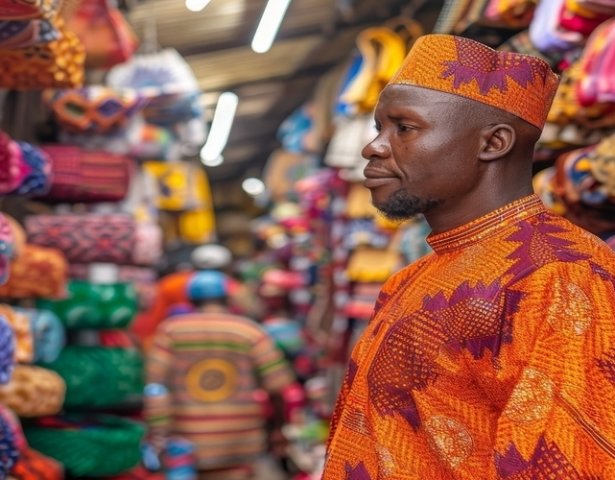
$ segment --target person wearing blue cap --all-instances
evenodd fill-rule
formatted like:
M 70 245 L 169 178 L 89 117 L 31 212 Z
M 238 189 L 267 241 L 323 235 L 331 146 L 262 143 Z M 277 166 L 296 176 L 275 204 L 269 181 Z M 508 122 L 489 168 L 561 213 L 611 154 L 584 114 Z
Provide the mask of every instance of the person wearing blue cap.
M 149 384 L 161 384 L 168 390 L 166 409 L 161 407 L 161 398 L 156 399 L 156 408 L 144 409 L 153 434 L 159 437 L 180 436 L 194 443 L 199 478 L 222 480 L 253 478 L 255 461 L 265 452 L 267 447 L 266 422 L 263 398 L 266 391 L 273 402 L 281 403 L 281 392 L 294 383 L 295 378 L 282 353 L 262 327 L 250 318 L 229 313 L 227 303 L 229 288 L 228 278 L 221 272 L 214 270 L 202 270 L 194 273 L 187 283 L 187 295 L 197 312 L 174 316 L 162 322 L 156 332 L 147 363 L 147 380 Z M 275 408 L 277 427 L 282 427 L 281 409 Z

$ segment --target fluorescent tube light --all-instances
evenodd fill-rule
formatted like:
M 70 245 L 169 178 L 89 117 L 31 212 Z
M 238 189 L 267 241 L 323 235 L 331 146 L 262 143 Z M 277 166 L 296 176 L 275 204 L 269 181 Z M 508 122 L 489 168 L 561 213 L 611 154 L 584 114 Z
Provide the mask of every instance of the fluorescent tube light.
M 238 99 L 237 95 L 231 92 L 224 92 L 219 96 L 211 126 L 205 144 L 201 150 L 200 156 L 204 164 L 210 164 L 220 157 L 226 145 L 232 126 L 238 103 Z
M 255 197 L 261 194 L 265 191 L 265 186 L 262 180 L 254 177 L 250 177 L 245 179 L 242 183 L 242 187 L 244 191 L 250 195 Z
M 202 10 L 209 4 L 211 0 L 186 0 L 185 5 L 187 9 L 193 12 L 198 12 Z
M 266 53 L 271 47 L 291 0 L 269 0 L 266 6 L 251 44 L 253 51 L 257 53 Z

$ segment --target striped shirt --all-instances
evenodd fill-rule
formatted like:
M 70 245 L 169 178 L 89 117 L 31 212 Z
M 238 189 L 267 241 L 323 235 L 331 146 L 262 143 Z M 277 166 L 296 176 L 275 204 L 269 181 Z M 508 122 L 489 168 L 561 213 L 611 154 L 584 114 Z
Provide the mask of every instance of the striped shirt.
M 153 429 L 185 438 L 195 444 L 199 469 L 209 469 L 250 463 L 255 457 L 264 452 L 266 445 L 264 404 L 257 398 L 260 388 L 272 393 L 280 391 L 294 381 L 294 377 L 280 350 L 275 346 L 273 341 L 257 323 L 245 317 L 222 313 L 207 312 L 177 316 L 163 321 L 157 330 L 147 362 L 147 382 L 164 384 L 169 390 L 169 400 L 152 399 L 145 409 L 148 422 Z

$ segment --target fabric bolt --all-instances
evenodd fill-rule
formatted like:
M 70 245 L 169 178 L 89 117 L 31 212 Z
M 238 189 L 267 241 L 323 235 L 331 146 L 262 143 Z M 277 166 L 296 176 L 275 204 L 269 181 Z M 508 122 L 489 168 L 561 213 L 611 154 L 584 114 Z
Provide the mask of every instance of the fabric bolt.
M 547 63 L 537 58 L 510 52 L 494 50 L 480 43 L 466 38 L 434 34 L 419 38 L 406 58 L 403 65 L 388 84 L 412 85 L 437 90 L 465 97 L 508 112 L 540 128 L 544 125 L 550 104 L 558 86 L 558 78 Z M 433 71 L 436 65 L 440 66 L 440 71 Z
M 22 453 L 28 446 L 22 428 L 20 420 L 17 416 L 14 411 L 4 405 L 0 405 L 0 417 L 5 421 L 6 421 L 12 433 L 13 437 L 13 442 L 15 446 L 20 453 L 20 458 Z
M 0 314 L 0 385 L 6 384 L 10 381 L 14 369 L 15 359 L 15 336 L 6 316 Z
M 0 285 L 0 297 L 7 298 L 62 298 L 66 293 L 66 287 L 68 268 L 68 264 L 63 254 L 58 249 L 47 248 L 29 244 L 25 244 L 20 253 L 10 264 L 9 281 L 4 285 Z
M 0 194 L 4 195 L 12 193 L 22 184 L 26 177 L 28 170 L 21 150 L 17 142 L 13 140 L 6 134 L 0 131 Z
M 14 234 L 14 230 L 7 216 L 1 213 L 0 214 L 0 285 L 4 284 L 8 281 L 10 272 L 10 263 L 16 254 L 16 239 Z
M 19 141 L 17 142 L 22 153 L 22 157 L 27 168 L 27 174 L 20 185 L 13 193 L 17 195 L 32 196 L 46 194 L 51 185 L 51 178 L 52 174 L 51 161 L 48 155 L 39 148 L 28 143 Z
M 132 404 L 140 399 L 144 388 L 144 372 L 142 355 L 136 350 L 119 348 L 96 347 L 73 345 L 68 345 L 54 362 L 41 364 L 60 375 L 66 382 L 66 393 L 65 404 L 66 408 L 75 407 L 99 408 L 112 407 L 119 407 Z
M 63 464 L 68 477 L 104 477 L 118 475 L 137 466 L 141 459 L 140 443 L 144 435 L 144 428 L 141 423 L 115 416 L 99 414 L 94 415 L 74 414 L 68 414 L 60 416 L 43 418 L 24 426 L 26 437 L 31 447 Z
M 371 322 L 353 352 L 333 420 L 323 480 L 349 478 L 366 480 L 380 478 L 412 479 L 613 478 L 615 474 L 615 413 L 607 399 L 615 395 L 615 331 L 611 325 L 615 310 L 615 255 L 603 242 L 564 219 L 547 212 L 537 196 L 531 194 L 458 228 L 428 237 L 434 252 L 395 274 L 382 287 Z
M 124 214 L 58 214 L 56 215 L 31 215 L 26 218 L 25 225 L 29 242 L 43 246 L 56 248 L 63 252 L 68 260 L 77 263 L 110 263 L 134 265 L 143 260 L 153 261 L 162 247 L 157 240 L 147 237 L 148 244 L 150 248 L 150 255 L 143 255 L 139 241 L 145 237 L 137 234 L 140 225 L 132 216 Z
M 128 157 L 101 151 L 86 150 L 75 146 L 63 145 L 45 145 L 40 148 L 51 160 L 52 177 L 48 191 L 42 196 L 41 200 L 57 202 L 77 202 L 81 203 L 96 202 L 116 202 L 124 199 L 128 192 L 133 166 L 132 162 Z
M 21 363 L 32 363 L 34 354 L 33 339 L 29 318 L 25 314 L 7 304 L 0 304 L 0 313 L 7 321 L 13 332 L 15 347 L 15 361 Z
M 57 358 L 64 347 L 66 343 L 66 336 L 64 326 L 56 314 L 48 310 L 14 307 L 15 311 L 26 315 L 30 323 L 30 328 L 34 343 L 33 348 L 33 362 L 52 362 Z
M 164 385 L 169 389 L 169 416 L 161 415 L 161 409 L 157 408 L 158 416 L 148 419 L 157 431 L 182 437 L 194 444 L 200 470 L 247 464 L 265 451 L 264 409 L 255 394 L 260 387 L 270 392 L 278 392 L 294 381 L 293 375 L 279 350 L 258 324 L 244 317 L 221 313 L 206 313 L 172 317 L 160 324 L 147 359 L 147 382 Z M 162 398 L 155 401 L 161 406 Z
M 11 476 L 19 480 L 63 480 L 65 477 L 64 469 L 61 463 L 33 449 L 26 447 L 20 451 L 19 457 L 16 463 L 11 470 Z
M 16 420 L 10 411 L 4 406 L 0 404 L 0 477 L 5 478 L 12 469 L 20 456 L 19 447 L 20 437 L 19 439 L 20 432 L 16 431 L 15 424 Z
M 121 283 L 130 283 L 134 286 L 137 296 L 140 309 L 146 309 L 150 307 L 156 298 L 157 292 L 157 287 L 156 283 L 157 277 L 157 273 L 155 269 L 148 267 L 143 267 L 127 265 L 117 266 L 117 280 Z M 69 274 L 71 279 L 76 280 L 88 280 L 91 276 L 90 264 L 71 264 Z
M 0 402 L 12 410 L 21 417 L 36 417 L 56 414 L 62 409 L 66 387 L 62 378 L 55 373 L 44 368 L 27 365 L 16 365 L 10 382 L 0 387 Z
M 57 300 L 40 299 L 37 303 L 38 308 L 46 309 L 57 315 L 65 327 L 72 330 L 87 329 L 121 329 L 127 327 L 133 319 L 138 309 L 138 302 L 136 290 L 131 283 L 94 284 L 87 281 L 71 280 L 68 284 L 68 294 L 66 298 Z

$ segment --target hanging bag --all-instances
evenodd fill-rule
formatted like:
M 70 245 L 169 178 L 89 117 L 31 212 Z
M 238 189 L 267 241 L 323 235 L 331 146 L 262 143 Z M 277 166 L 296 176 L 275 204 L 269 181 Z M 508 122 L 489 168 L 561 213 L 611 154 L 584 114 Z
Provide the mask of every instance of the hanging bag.
M 111 0 L 81 0 L 78 7 L 67 22 L 67 27 L 77 35 L 84 45 L 86 54 L 86 67 L 94 69 L 108 69 L 118 64 L 125 62 L 131 58 L 138 46 L 138 40 L 131 27 Z

